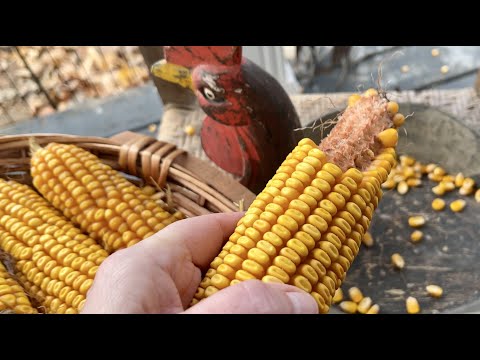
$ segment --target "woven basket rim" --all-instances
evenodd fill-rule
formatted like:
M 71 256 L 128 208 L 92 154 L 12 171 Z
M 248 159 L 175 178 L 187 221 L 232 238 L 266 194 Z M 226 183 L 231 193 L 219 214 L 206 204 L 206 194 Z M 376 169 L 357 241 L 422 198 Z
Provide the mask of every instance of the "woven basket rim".
M 0 136 L 0 176 L 31 185 L 30 168 L 30 146 L 32 138 L 40 147 L 52 142 L 74 144 L 91 152 L 100 158 L 102 162 L 123 173 L 134 183 L 154 185 L 159 191 L 160 198 L 182 212 L 187 216 L 195 216 L 218 212 L 231 212 L 241 210 L 238 203 L 243 203 L 246 207 L 255 199 L 255 195 L 245 187 L 231 177 L 217 169 L 206 161 L 199 159 L 170 143 L 163 142 L 147 135 L 126 131 L 108 138 L 95 136 L 82 136 L 60 133 L 37 133 Z

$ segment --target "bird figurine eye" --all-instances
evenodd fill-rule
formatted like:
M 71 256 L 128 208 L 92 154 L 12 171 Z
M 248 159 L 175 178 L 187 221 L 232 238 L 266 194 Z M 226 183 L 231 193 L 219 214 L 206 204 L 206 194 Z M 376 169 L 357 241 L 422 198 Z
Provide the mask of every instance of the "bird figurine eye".
M 216 99 L 215 93 L 210 89 L 208 87 L 204 87 L 202 90 L 204 97 L 212 101 Z

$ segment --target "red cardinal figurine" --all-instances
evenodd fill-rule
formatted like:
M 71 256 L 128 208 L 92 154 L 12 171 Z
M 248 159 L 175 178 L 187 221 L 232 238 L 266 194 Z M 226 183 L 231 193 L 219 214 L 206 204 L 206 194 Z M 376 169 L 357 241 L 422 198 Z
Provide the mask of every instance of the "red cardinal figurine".
M 152 73 L 161 78 L 193 90 L 203 111 L 207 114 L 202 126 L 201 135 L 202 146 L 208 157 L 219 166 L 228 172 L 241 177 L 241 182 L 256 194 L 261 191 L 281 163 L 296 144 L 294 129 L 300 128 L 299 118 L 289 97 L 280 84 L 264 70 L 241 55 L 241 46 L 164 46 L 165 59 L 152 65 Z

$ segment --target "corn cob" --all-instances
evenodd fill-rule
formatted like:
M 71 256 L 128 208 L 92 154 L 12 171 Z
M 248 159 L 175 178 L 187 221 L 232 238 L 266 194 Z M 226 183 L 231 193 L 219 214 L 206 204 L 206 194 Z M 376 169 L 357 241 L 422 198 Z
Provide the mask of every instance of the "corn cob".
M 317 302 L 321 313 L 328 312 L 333 296 L 342 283 L 358 251 L 376 208 L 382 196 L 381 184 L 386 180 L 391 169 L 396 163 L 395 147 L 399 137 L 392 120 L 398 106 L 393 105 L 373 90 L 369 90 L 362 96 L 351 97 L 347 108 L 328 137 L 318 146 L 308 138 L 301 140 L 280 166 L 276 173 L 253 202 L 218 256 L 213 260 L 192 301 L 192 305 L 226 287 L 250 279 L 260 279 L 264 281 L 291 284 L 311 294 Z
M 37 313 L 37 309 L 33 308 L 31 303 L 23 289 L 18 283 L 8 272 L 4 265 L 0 261 L 0 312 L 10 310 L 16 313 L 23 314 L 32 314 Z
M 27 186 L 11 181 L 0 180 L 0 248 L 11 255 L 16 261 L 16 267 L 20 274 L 24 274 L 24 282 L 28 281 L 35 286 L 34 291 L 30 288 L 29 293 L 43 299 L 51 298 L 66 304 L 65 312 L 77 312 L 83 305 L 86 294 L 92 283 L 98 267 L 109 254 L 92 239 L 83 234 L 69 222 L 43 198 Z M 49 310 L 49 304 L 40 303 Z
M 94 239 L 102 243 L 105 249 L 110 253 L 123 248 L 131 246 L 143 239 L 152 235 L 174 221 L 184 216 L 179 212 L 171 214 L 160 207 L 153 199 L 127 180 L 119 173 L 107 165 L 102 163 L 97 157 L 87 151 L 73 145 L 50 143 L 47 147 L 38 149 L 33 153 L 31 161 L 31 172 L 34 185 L 44 197 L 66 216 Z

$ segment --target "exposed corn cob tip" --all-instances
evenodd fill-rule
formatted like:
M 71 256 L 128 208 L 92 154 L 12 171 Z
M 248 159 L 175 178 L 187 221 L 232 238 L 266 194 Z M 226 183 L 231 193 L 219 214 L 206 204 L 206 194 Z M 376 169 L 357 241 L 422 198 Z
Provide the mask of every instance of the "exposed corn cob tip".
M 51 143 L 45 147 L 37 149 L 32 155 L 31 162 L 31 172 L 34 185 L 43 196 L 66 216 L 94 239 L 102 243 L 106 250 L 110 253 L 123 248 L 131 246 L 159 231 L 169 224 L 184 217 L 179 211 L 172 214 L 165 210 L 154 200 L 147 193 L 131 183 L 118 172 L 102 162 L 92 153 L 73 145 Z
M 10 311 L 19 314 L 34 314 L 38 312 L 32 305 L 22 286 L 15 280 L 7 270 L 4 265 L 0 261 L 0 313 Z
M 372 90 L 354 100 L 340 116 L 337 124 L 319 146 L 307 138 L 301 140 L 279 167 L 276 173 L 252 203 L 221 251 L 211 264 L 195 295 L 192 305 L 226 287 L 248 279 L 260 279 L 264 281 L 291 284 L 309 293 L 317 302 L 320 313 L 327 313 L 337 290 L 341 285 L 358 251 L 376 208 L 382 196 L 381 184 L 386 180 L 389 172 L 396 162 L 395 147 L 399 135 L 393 127 L 392 118 L 399 109 Z
M 11 255 L 16 261 L 16 267 L 22 280 L 22 284 L 31 283 L 32 287 L 27 289 L 29 293 L 40 299 L 40 304 L 46 307 L 48 312 L 58 312 L 75 313 L 80 310 L 99 266 L 109 254 L 91 238 L 85 235 L 37 193 L 26 185 L 0 179 L 0 248 Z M 57 299 L 52 305 L 43 301 L 50 299 Z

